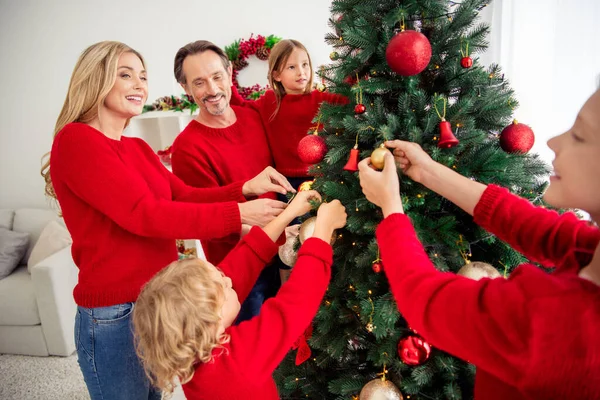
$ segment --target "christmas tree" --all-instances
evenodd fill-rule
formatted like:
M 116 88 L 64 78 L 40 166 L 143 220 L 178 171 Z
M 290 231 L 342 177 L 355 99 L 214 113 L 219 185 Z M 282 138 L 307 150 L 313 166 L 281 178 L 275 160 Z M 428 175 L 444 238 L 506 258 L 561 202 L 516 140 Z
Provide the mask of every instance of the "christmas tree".
M 345 229 L 336 233 L 332 279 L 322 305 L 313 323 L 275 373 L 282 399 L 343 399 L 400 398 L 398 394 L 375 398 L 375 393 L 394 389 L 366 386 L 369 381 L 376 385 L 394 384 L 406 399 L 468 399 L 473 397 L 474 367 L 434 347 L 412 330 L 397 308 L 389 289 L 380 259 L 374 233 L 382 218 L 381 211 L 363 197 L 355 168 L 357 160 L 370 156 L 385 140 L 400 139 L 418 143 L 437 161 L 481 182 L 498 184 L 535 203 L 540 203 L 548 167 L 537 155 L 527 154 L 533 143 L 533 131 L 526 125 L 512 120 L 517 101 L 498 65 L 482 66 L 475 55 L 485 50 L 489 27 L 477 21 L 478 14 L 488 3 L 484 0 L 466 0 L 459 2 L 444 0 L 332 0 L 331 30 L 325 41 L 333 48 L 331 64 L 320 68 L 321 89 L 348 96 L 349 105 L 323 104 L 316 118 L 324 127 L 299 145 L 299 152 L 313 155 L 321 150 L 325 157 L 311 169 L 315 179 L 312 186 L 326 199 L 338 199 L 346 206 L 348 221 Z M 472 217 L 425 187 L 406 178 L 400 182 L 404 211 L 409 215 L 430 258 L 439 270 L 457 273 L 464 265 L 473 272 L 490 270 L 466 261 L 480 261 L 493 265 L 491 271 L 505 276 L 525 258 L 473 223 Z M 381 155 L 382 149 L 373 154 L 374 160 Z M 385 382 L 380 379 L 385 370 Z

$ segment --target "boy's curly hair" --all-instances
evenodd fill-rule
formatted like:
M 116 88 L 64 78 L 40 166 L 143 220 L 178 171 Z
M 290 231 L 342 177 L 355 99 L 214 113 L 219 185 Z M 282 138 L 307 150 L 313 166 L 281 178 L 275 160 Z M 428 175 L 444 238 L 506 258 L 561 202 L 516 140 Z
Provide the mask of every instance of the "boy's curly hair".
M 137 353 L 152 384 L 157 388 L 169 394 L 173 392 L 177 378 L 183 384 L 192 379 L 196 363 L 212 361 L 214 349 L 229 341 L 229 336 L 224 334 L 217 336 L 221 310 L 224 299 L 224 290 L 221 282 L 217 282 L 211 275 L 212 265 L 199 259 L 187 259 L 171 263 L 144 286 L 134 306 L 133 323 Z

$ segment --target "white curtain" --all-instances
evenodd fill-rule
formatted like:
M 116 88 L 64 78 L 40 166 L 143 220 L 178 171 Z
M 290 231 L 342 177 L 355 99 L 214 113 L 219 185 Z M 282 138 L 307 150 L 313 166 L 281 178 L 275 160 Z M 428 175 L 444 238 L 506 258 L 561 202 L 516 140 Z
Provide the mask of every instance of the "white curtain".
M 536 142 L 532 151 L 539 153 L 546 161 L 552 161 L 554 155 L 545 143 L 548 139 L 569 129 L 585 100 L 597 89 L 600 72 L 600 0 L 496 0 L 483 10 L 482 19 L 491 24 L 490 46 L 486 54 L 480 55 L 480 60 L 486 64 L 493 62 L 500 64 L 516 95 L 520 105 L 515 111 L 515 117 L 521 122 L 531 126 L 536 136 Z

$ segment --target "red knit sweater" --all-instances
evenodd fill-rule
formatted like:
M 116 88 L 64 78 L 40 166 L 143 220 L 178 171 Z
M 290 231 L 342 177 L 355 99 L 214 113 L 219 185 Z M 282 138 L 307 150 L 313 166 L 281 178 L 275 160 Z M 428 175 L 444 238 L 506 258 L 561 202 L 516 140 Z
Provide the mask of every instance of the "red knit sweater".
M 178 136 L 172 145 L 172 167 L 174 174 L 190 186 L 199 187 L 214 187 L 225 186 L 241 180 L 246 181 L 254 177 L 267 167 L 272 165 L 272 159 L 261 121 L 256 112 L 249 109 L 238 107 L 232 107 L 238 120 L 232 125 L 225 128 L 212 128 L 193 120 L 188 125 Z M 239 231 L 234 234 L 216 240 L 202 240 L 202 244 L 207 260 L 216 265 L 236 246 L 240 236 Z M 275 198 L 275 194 L 271 193 L 260 197 Z
M 303 163 L 298 154 L 297 147 L 301 139 L 305 137 L 310 129 L 316 125 L 312 122 L 316 115 L 322 102 L 327 102 L 335 104 L 347 104 L 348 100 L 346 97 L 326 92 L 313 91 L 309 94 L 294 95 L 288 94 L 283 96 L 280 108 L 275 117 L 271 119 L 277 105 L 275 93 L 271 90 L 267 90 L 257 101 L 245 101 L 233 87 L 231 103 L 253 108 L 258 111 L 265 126 L 276 169 L 286 177 L 308 177 L 308 170 L 310 164 Z
M 536 207 L 496 186 L 489 186 L 476 206 L 474 214 L 475 222 L 504 240 L 531 260 L 558 269 L 551 275 L 530 264 L 521 265 L 506 279 L 474 281 L 451 273 L 442 273 L 435 269 L 424 251 L 408 218 L 402 214 L 391 215 L 380 224 L 377 234 L 385 270 L 399 308 L 411 326 L 433 345 L 477 365 L 475 397 L 482 400 L 555 399 L 600 399 L 600 383 L 596 378 L 600 370 L 600 287 L 578 276 L 579 269 L 589 263 L 600 238 L 600 231 L 571 213 L 560 216 L 555 212 Z
M 72 253 L 75 264 L 79 267 L 79 279 L 74 291 L 75 303 L 85 307 L 100 307 L 135 301 L 142 286 L 162 268 L 177 258 L 175 238 L 221 237 L 241 229 L 239 209 L 235 201 L 245 201 L 241 191 L 242 181 L 223 188 L 211 189 L 197 189 L 189 187 L 164 168 L 150 147 L 141 139 L 125 137 L 114 141 L 90 126 L 80 123 L 70 123 L 55 136 L 51 152 L 51 178 L 67 226 L 73 238 Z M 207 202 L 215 204 L 192 204 Z
M 332 262 L 332 250 L 329 244 L 317 238 L 309 238 L 300 249 L 298 259 L 290 278 L 281 288 L 276 296 L 266 301 L 263 305 L 259 316 L 231 327 L 226 331 L 230 336 L 230 342 L 224 346 L 226 352 L 215 351 L 213 362 L 198 365 L 192 380 L 182 387 L 188 400 L 208 399 L 213 400 L 279 400 L 278 391 L 271 375 L 290 349 L 297 338 L 301 335 L 315 315 L 330 280 L 330 269 Z M 277 247 L 260 228 L 254 227 L 250 232 L 219 266 L 225 274 L 231 278 L 241 303 L 246 298 L 265 264 L 277 252 Z

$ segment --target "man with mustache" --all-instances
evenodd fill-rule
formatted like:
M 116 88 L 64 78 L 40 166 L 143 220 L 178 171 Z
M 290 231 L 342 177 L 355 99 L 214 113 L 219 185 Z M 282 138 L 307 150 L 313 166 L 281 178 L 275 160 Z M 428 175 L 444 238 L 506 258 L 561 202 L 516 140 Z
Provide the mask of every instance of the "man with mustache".
M 232 70 L 229 60 L 222 49 L 208 41 L 200 40 L 186 45 L 177 52 L 174 63 L 175 78 L 199 106 L 200 112 L 196 119 L 190 122 L 173 143 L 172 162 L 173 172 L 188 185 L 199 187 L 216 187 L 251 178 L 263 171 L 275 183 L 274 190 L 279 190 L 283 187 L 293 190 L 287 179 L 272 168 L 273 161 L 259 114 L 250 109 L 230 105 L 232 78 Z M 238 321 L 248 319 L 257 314 L 264 300 L 275 295 L 280 284 L 278 264 L 264 269 L 251 293 L 242 306 Z M 201 241 L 207 260 L 216 266 L 232 250 L 240 239 L 240 235 L 236 234 L 222 239 Z M 264 220 L 259 224 L 263 226 L 282 212 L 286 204 L 276 200 L 276 193 L 267 193 L 264 200 Z M 214 224 L 224 223 L 215 215 Z

